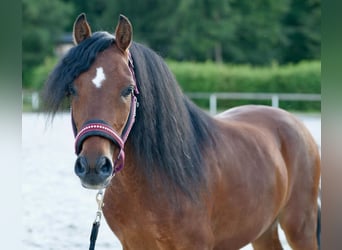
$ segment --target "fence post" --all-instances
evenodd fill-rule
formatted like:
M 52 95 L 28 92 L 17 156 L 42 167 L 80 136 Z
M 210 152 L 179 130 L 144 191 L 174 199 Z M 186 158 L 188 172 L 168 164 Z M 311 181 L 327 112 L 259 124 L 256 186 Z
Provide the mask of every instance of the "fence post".
M 272 107 L 274 107 L 278 108 L 279 106 L 279 96 L 277 95 L 273 95 L 272 98 Z
M 211 115 L 215 115 L 217 112 L 217 98 L 215 94 L 211 94 L 210 97 L 210 113 Z
M 39 94 L 37 92 L 33 92 L 31 98 L 32 107 L 35 111 L 36 110 L 39 108 Z

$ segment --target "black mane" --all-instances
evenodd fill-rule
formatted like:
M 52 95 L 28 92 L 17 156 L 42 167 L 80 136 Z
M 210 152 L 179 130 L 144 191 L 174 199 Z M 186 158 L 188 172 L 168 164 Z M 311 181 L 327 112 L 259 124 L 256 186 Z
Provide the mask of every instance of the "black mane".
M 137 43 L 134 43 L 130 49 L 132 55 L 135 68 L 135 72 L 140 92 L 138 99 L 140 104 L 137 113 L 136 121 L 129 138 L 134 147 L 134 150 L 140 158 L 139 162 L 144 164 L 143 168 L 148 178 L 153 177 L 153 173 L 157 171 L 162 171 L 168 178 L 185 192 L 193 197 L 198 196 L 194 192 L 205 183 L 204 169 L 205 161 L 203 156 L 204 152 L 203 148 L 209 146 L 213 146 L 213 139 L 209 130 L 214 130 L 214 126 L 210 117 L 198 108 L 182 93 L 176 80 L 166 64 L 161 57 L 151 50 Z
M 90 68 L 98 53 L 104 50 L 114 43 L 115 37 L 107 32 L 96 32 L 89 38 L 88 38 L 78 45 L 70 49 L 66 55 L 61 60 L 50 74 L 45 84 L 43 95 L 43 100 L 48 111 L 53 115 L 57 112 L 66 96 L 69 95 L 74 81 L 81 73 L 86 71 Z
M 194 105 L 181 91 L 173 75 L 161 57 L 151 50 L 140 44 L 133 42 L 130 50 L 133 60 L 136 79 L 140 94 L 137 96 L 139 104 L 137 111 L 135 123 L 128 138 L 128 142 L 132 147 L 137 156 L 138 168 L 145 174 L 148 181 L 153 184 L 155 176 L 164 176 L 166 188 L 179 188 L 186 194 L 193 198 L 198 197 L 199 189 L 205 186 L 205 170 L 204 147 L 214 146 L 213 132 L 209 130 L 216 130 L 210 117 Z M 72 83 L 79 74 L 89 68 L 99 52 L 110 46 L 116 40 L 113 36 L 105 32 L 97 32 L 74 48 L 64 57 L 51 74 L 47 82 L 45 90 L 45 99 L 52 114 L 56 112 Z

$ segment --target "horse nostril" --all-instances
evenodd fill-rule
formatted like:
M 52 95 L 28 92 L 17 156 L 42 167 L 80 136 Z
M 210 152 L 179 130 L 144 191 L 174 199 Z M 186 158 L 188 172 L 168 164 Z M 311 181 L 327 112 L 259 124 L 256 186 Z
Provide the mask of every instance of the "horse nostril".
M 96 164 L 96 169 L 98 173 L 104 177 L 107 177 L 111 175 L 113 170 L 113 167 L 111 161 L 106 157 L 103 156 L 99 158 Z
M 76 175 L 80 177 L 81 178 L 85 176 L 89 168 L 86 158 L 83 156 L 79 156 L 81 157 L 78 157 L 75 163 L 75 171 Z

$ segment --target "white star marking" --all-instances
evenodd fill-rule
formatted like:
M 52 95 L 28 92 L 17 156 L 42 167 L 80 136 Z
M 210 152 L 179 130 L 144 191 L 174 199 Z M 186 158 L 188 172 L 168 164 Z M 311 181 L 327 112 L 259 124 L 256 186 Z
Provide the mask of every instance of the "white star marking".
M 92 79 L 93 84 L 97 87 L 95 88 L 100 88 L 102 85 L 103 80 L 107 79 L 106 78 L 102 67 L 98 67 L 100 68 L 96 68 L 96 75 L 94 79 Z

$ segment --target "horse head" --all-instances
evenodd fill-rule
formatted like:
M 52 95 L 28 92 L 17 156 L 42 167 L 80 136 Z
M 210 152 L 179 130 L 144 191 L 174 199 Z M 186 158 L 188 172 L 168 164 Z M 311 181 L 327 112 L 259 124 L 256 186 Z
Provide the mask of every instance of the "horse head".
M 137 91 L 132 62 L 129 51 L 129 48 L 132 42 L 132 27 L 128 19 L 121 14 L 115 30 L 115 35 L 109 47 L 98 53 L 89 68 L 80 74 L 75 78 L 71 87 L 71 99 L 72 119 L 75 136 L 75 151 L 78 157 L 75 164 L 75 173 L 81 180 L 83 186 L 87 188 L 98 189 L 106 187 L 110 182 L 112 176 L 123 167 L 124 161 L 124 145 L 134 121 L 136 104 L 137 104 L 135 95 Z M 75 45 L 80 46 L 94 36 L 84 14 L 81 14 L 75 21 L 73 29 L 73 36 Z

